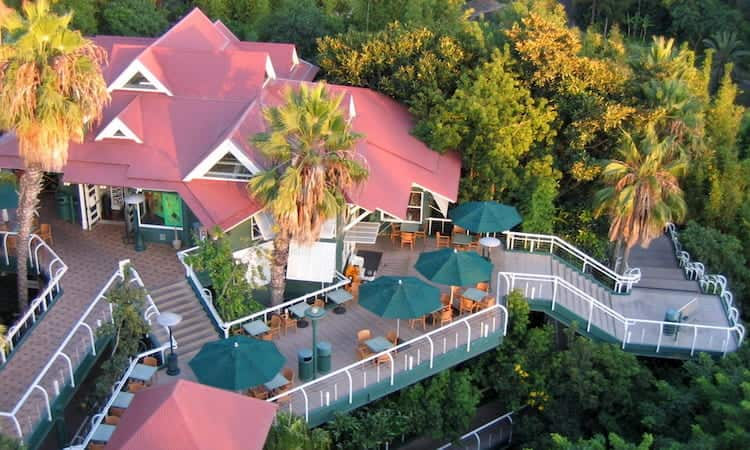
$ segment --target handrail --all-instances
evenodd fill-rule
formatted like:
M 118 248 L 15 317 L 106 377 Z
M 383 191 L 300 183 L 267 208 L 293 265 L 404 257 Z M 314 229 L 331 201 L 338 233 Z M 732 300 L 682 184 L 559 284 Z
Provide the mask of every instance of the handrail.
M 65 358 L 68 366 L 70 380 L 66 381 L 63 375 L 63 385 L 69 382 L 72 387 L 75 387 L 75 376 L 71 358 L 64 351 L 66 347 L 78 330 L 83 327 L 88 331 L 92 353 L 96 355 L 94 331 L 90 325 L 85 322 L 89 315 L 99 303 L 102 299 L 106 299 L 105 295 L 116 280 L 124 280 L 124 275 L 120 266 L 113 274 L 112 274 L 104 286 L 94 298 L 94 299 L 68 333 L 56 351 L 49 359 L 47 363 L 34 380 L 24 394 L 9 412 L 0 412 L 0 417 L 8 417 L 14 422 L 18 436 L 21 440 L 24 435 L 21 425 L 16 415 L 27 400 L 35 390 L 40 390 L 44 395 L 48 420 L 52 421 L 51 403 L 52 401 L 46 388 L 42 385 L 42 381 L 59 357 Z M 112 305 L 108 306 L 109 315 L 108 320 L 113 320 L 112 313 Z
M 390 381 L 393 386 L 395 373 L 395 354 L 410 347 L 421 341 L 427 341 L 430 345 L 429 359 L 425 358 L 425 362 L 429 361 L 432 368 L 435 355 L 433 337 L 455 327 L 467 328 L 468 332 L 466 346 L 468 352 L 470 350 L 472 339 L 472 329 L 469 322 L 495 312 L 502 314 L 501 332 L 504 337 L 507 333 L 508 311 L 503 305 L 496 304 L 477 312 L 463 317 L 446 325 L 421 335 L 376 354 L 371 355 L 361 360 L 286 391 L 267 400 L 273 402 L 299 392 L 307 398 L 306 390 L 318 384 L 323 383 L 335 377 L 345 375 L 349 378 L 349 403 L 352 403 L 353 389 L 350 370 L 361 368 L 386 356 L 390 359 Z M 499 331 L 493 314 L 492 319 L 492 330 L 480 323 L 480 338 L 488 336 L 490 332 L 494 333 Z M 305 420 L 309 421 L 309 406 L 306 400 L 305 405 Z M 413 362 L 406 367 L 413 368 Z M 458 336 L 455 340 L 458 344 Z M 418 366 L 421 361 L 417 361 Z
M 90 427 L 85 437 L 80 444 L 74 444 L 74 441 L 78 439 L 78 435 L 74 437 L 71 446 L 78 448 L 85 449 L 93 437 L 93 434 L 106 416 L 117 396 L 126 386 L 126 384 L 132 372 L 141 359 L 159 352 L 164 362 L 164 352 L 170 348 L 169 342 L 161 346 L 141 353 L 131 358 L 130 363 L 128 367 L 120 378 L 115 384 L 112 389 L 112 393 L 108 400 L 98 413 L 93 415 L 90 420 Z
M 224 321 L 216 310 L 209 292 L 203 287 L 193 269 L 184 259 L 191 252 L 199 247 L 193 247 L 188 249 L 178 252 L 178 258 L 185 268 L 187 277 L 194 283 L 209 311 L 215 324 L 221 329 L 225 338 L 229 337 L 230 329 L 235 326 L 258 319 L 260 316 L 267 322 L 269 314 L 282 311 L 294 305 L 334 290 L 339 289 L 352 281 L 339 272 L 335 271 L 336 282 L 331 285 L 292 299 L 285 302 L 228 322 Z
M 60 280 L 69 268 L 47 243 L 36 234 L 31 234 L 28 243 L 29 263 L 39 275 L 46 270 L 48 281 L 44 289 L 40 291 L 36 298 L 31 301 L 26 311 L 13 325 L 8 328 L 5 338 L 7 344 L 0 347 L 0 364 L 6 364 L 9 355 L 16 349 L 16 338 L 21 338 L 21 333 L 27 330 L 38 320 L 38 316 L 44 314 L 48 309 L 55 295 L 60 292 Z M 16 232 L 2 231 L 0 235 L 2 239 L 2 250 L 6 265 L 10 262 L 7 243 L 8 237 L 17 235 Z M 45 260 L 49 260 L 46 268 L 40 263 L 42 256 L 39 252 L 43 249 L 46 254 Z
M 679 329 L 693 329 L 694 337 L 690 350 L 691 357 L 695 350 L 698 330 L 713 330 L 726 333 L 727 339 L 732 332 L 737 333 L 737 347 L 740 347 L 744 339 L 745 330 L 743 324 L 736 323 L 729 327 L 678 322 L 671 322 L 627 317 L 600 302 L 571 284 L 562 278 L 555 275 L 547 275 L 507 272 L 498 272 L 497 284 L 498 288 L 497 296 L 499 303 L 501 276 L 506 282 L 506 294 L 510 293 L 515 287 L 516 281 L 539 282 L 548 282 L 553 283 L 551 303 L 553 312 L 557 303 L 558 287 L 563 286 L 578 297 L 589 303 L 591 310 L 595 307 L 610 317 L 621 322 L 626 329 L 621 338 L 623 350 L 630 342 L 630 335 L 627 330 L 640 324 L 659 325 L 659 335 L 656 350 L 658 354 L 661 347 L 661 343 L 664 327 L 675 327 Z M 537 294 L 533 288 L 530 297 L 528 290 L 523 294 L 528 298 L 541 298 L 533 296 Z M 722 354 L 726 355 L 728 347 L 728 340 L 722 344 Z M 593 316 L 590 312 L 586 331 L 590 331 Z M 618 339 L 616 335 L 608 334 Z M 581 316 L 573 311 L 577 315 Z
M 443 445 L 436 450 L 445 450 L 451 448 L 454 444 L 469 438 L 474 437 L 477 441 L 477 449 L 482 448 L 482 443 L 479 434 L 486 429 L 500 422 L 507 421 L 512 425 L 513 423 L 512 416 L 515 412 L 511 411 L 488 422 L 480 426 L 458 438 L 453 442 Z M 512 427 L 508 440 L 508 444 L 510 444 L 512 440 Z M 493 445 L 491 441 L 488 445 Z
M 613 290 L 617 293 L 629 293 L 634 284 L 639 282 L 641 278 L 641 273 L 639 268 L 630 268 L 623 274 L 619 274 L 586 253 L 564 240 L 554 235 L 550 235 L 505 231 L 506 239 L 506 248 L 513 251 L 516 241 L 520 241 L 525 244 L 530 242 L 531 246 L 529 251 L 533 252 L 535 244 L 539 246 L 543 244 L 549 244 L 549 253 L 554 254 L 554 250 L 555 246 L 564 250 L 576 258 L 583 263 L 581 271 L 585 274 L 587 267 L 591 267 L 595 268 L 614 283 Z

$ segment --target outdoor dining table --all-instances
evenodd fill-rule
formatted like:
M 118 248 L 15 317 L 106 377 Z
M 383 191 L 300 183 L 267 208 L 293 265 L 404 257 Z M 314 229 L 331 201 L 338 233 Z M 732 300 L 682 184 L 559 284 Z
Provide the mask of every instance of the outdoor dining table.
M 157 370 L 157 367 L 150 366 L 143 364 L 137 364 L 134 368 L 129 377 L 136 380 L 140 381 L 145 382 L 149 381 L 153 377 Z
M 128 392 L 119 392 L 115 398 L 111 406 L 117 408 L 125 409 L 129 406 L 135 394 Z
M 298 327 L 303 328 L 308 327 L 308 322 L 304 319 L 306 310 L 311 306 L 304 302 L 300 302 L 288 308 L 289 312 L 290 310 L 294 316 L 298 318 Z
M 109 441 L 112 435 L 116 428 L 116 426 L 102 423 L 95 430 L 93 434 L 91 439 L 92 441 L 105 443 Z
M 278 373 L 274 378 L 264 384 L 264 386 L 268 391 L 272 391 L 276 389 L 280 388 L 289 383 L 289 380 L 280 373 Z
M 452 236 L 452 243 L 455 245 L 468 245 L 472 243 L 473 241 L 473 236 L 472 236 L 468 234 L 458 233 L 454 233 Z
M 461 295 L 465 298 L 474 302 L 479 302 L 483 300 L 488 294 L 488 293 L 482 290 L 475 288 L 467 288 Z
M 327 293 L 327 298 L 338 306 L 333 310 L 337 314 L 342 314 L 346 311 L 343 304 L 353 299 L 353 295 L 344 289 L 338 289 Z
M 400 229 L 403 232 L 407 232 L 414 233 L 419 231 L 420 225 L 421 224 L 415 223 L 402 223 Z
M 378 336 L 376 337 L 365 341 L 365 345 L 374 353 L 380 353 L 393 347 L 393 343 L 384 337 Z
M 252 336 L 258 336 L 268 332 L 270 329 L 267 325 L 263 320 L 258 319 L 243 325 L 243 329 Z

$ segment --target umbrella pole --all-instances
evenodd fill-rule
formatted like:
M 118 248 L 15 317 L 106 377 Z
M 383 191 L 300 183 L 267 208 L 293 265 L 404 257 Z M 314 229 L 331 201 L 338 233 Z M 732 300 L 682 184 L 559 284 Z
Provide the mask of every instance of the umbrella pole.
M 400 333 L 400 319 L 397 319 L 397 330 L 396 341 L 396 345 L 398 344 Z

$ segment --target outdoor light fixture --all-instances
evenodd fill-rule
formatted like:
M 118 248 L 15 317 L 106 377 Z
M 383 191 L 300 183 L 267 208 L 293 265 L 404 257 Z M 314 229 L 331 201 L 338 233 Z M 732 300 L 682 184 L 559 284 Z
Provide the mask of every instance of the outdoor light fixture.
M 135 227 L 134 231 L 135 237 L 135 250 L 138 252 L 145 250 L 145 246 L 141 232 L 140 227 L 140 204 L 144 203 L 146 197 L 141 193 L 134 193 L 124 197 L 125 204 L 135 207 L 136 212 Z
M 182 321 L 182 316 L 172 312 L 166 312 L 158 314 L 157 318 L 157 322 L 161 325 L 168 328 L 169 332 L 170 349 L 170 353 L 167 359 L 167 375 L 174 376 L 179 374 L 180 370 L 178 364 L 178 355 L 174 353 L 174 343 L 172 331 L 172 328 Z

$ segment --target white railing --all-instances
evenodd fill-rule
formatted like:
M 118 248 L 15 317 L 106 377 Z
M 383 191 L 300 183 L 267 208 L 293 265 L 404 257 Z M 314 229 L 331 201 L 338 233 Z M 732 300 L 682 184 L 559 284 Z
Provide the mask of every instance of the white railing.
M 96 318 L 94 324 L 85 322 L 103 299 L 106 303 L 106 294 L 114 282 L 125 279 L 120 266 L 112 275 L 67 335 L 36 378 L 31 382 L 30 386 L 10 411 L 0 412 L 0 417 L 6 417 L 12 421 L 18 438 L 23 439 L 25 435 L 32 432 L 38 420 L 44 413 L 35 405 L 31 405 L 22 417 L 28 429 L 26 434 L 22 427 L 19 415 L 29 399 L 39 401 L 38 397 L 32 399 L 32 394 L 38 391 L 42 396 L 44 409 L 48 420 L 52 420 L 51 404 L 54 400 L 50 394 L 50 385 L 52 385 L 55 396 L 59 394 L 61 389 L 68 383 L 71 387 L 76 387 L 75 372 L 73 360 L 77 359 L 79 363 L 90 352 L 95 356 L 97 351 L 95 344 L 96 340 L 95 332 L 102 324 L 102 320 L 112 321 L 112 307 L 110 303 L 104 309 L 104 315 Z M 79 342 L 71 349 L 66 349 L 81 328 L 86 330 L 84 342 Z M 67 370 L 51 370 L 60 359 L 64 360 Z M 83 344 L 85 350 L 81 351 L 79 346 Z M 73 356 L 68 354 L 74 352 Z
M 696 324 L 683 322 L 668 322 L 655 320 L 628 318 L 587 294 L 560 277 L 548 275 L 506 272 L 498 272 L 497 289 L 498 302 L 503 291 L 506 295 L 518 288 L 527 299 L 550 301 L 552 312 L 559 304 L 586 321 L 586 332 L 590 331 L 592 324 L 619 341 L 624 350 L 629 345 L 637 344 L 654 346 L 656 353 L 662 352 L 664 330 L 673 330 L 674 347 L 689 349 L 691 357 L 696 350 L 720 352 L 724 355 L 728 352 L 732 337 L 737 340 L 736 348 L 740 347 L 744 338 L 744 328 L 740 323 L 729 327 Z M 605 322 L 612 319 L 612 328 Z M 570 295 L 563 296 L 564 291 Z
M 104 406 L 85 423 L 85 428 L 81 429 L 74 438 L 69 449 L 85 449 L 92 439 L 94 433 L 106 416 L 117 396 L 120 392 L 127 388 L 127 383 L 132 372 L 143 358 L 159 353 L 161 357 L 161 361 L 165 361 L 165 353 L 170 347 L 169 342 L 159 347 L 141 353 L 130 359 L 130 364 L 118 381 L 113 386 L 111 394 Z M 176 339 L 174 341 L 176 348 Z
M 476 449 L 480 450 L 484 448 L 494 448 L 498 447 L 502 444 L 509 445 L 512 441 L 512 428 L 513 422 L 512 418 L 513 412 L 511 412 L 494 419 L 469 432 L 460 437 L 453 442 L 441 446 L 436 450 L 445 450 L 453 448 L 459 448 L 465 450 L 470 449 L 468 440 L 476 440 Z M 501 425 L 506 423 L 509 429 L 507 433 L 503 432 Z M 487 438 L 486 442 L 481 441 L 484 434 Z M 493 427 L 501 429 L 493 432 Z
M 416 369 L 422 364 L 429 364 L 429 369 L 433 368 L 435 358 L 455 350 L 463 350 L 470 352 L 473 341 L 484 338 L 496 333 L 506 334 L 508 321 L 507 309 L 502 305 L 496 304 L 486 309 L 456 320 L 449 324 L 400 344 L 378 354 L 374 354 L 355 363 L 301 385 L 268 400 L 288 405 L 289 411 L 304 417 L 309 422 L 309 412 L 322 407 L 327 407 L 340 399 L 347 399 L 348 404 L 353 404 L 353 393 L 384 381 L 394 386 L 396 375 Z
M 623 274 L 619 274 L 566 241 L 554 235 L 548 235 L 505 231 L 506 239 L 506 249 L 511 250 L 516 250 L 517 244 L 521 246 L 520 250 L 547 252 L 555 255 L 555 250 L 560 250 L 580 264 L 580 271 L 584 273 L 590 273 L 598 280 L 604 283 L 616 293 L 629 293 L 635 283 L 639 282 L 641 278 L 640 268 L 629 268 Z
M 38 274 L 44 274 L 48 279 L 47 284 L 29 304 L 28 308 L 25 312 L 8 330 L 4 338 L 6 345 L 0 347 L 0 364 L 5 364 L 9 356 L 16 348 L 26 333 L 48 309 L 50 305 L 60 291 L 60 281 L 68 268 L 59 256 L 38 235 L 32 234 L 29 239 L 28 246 L 28 259 L 30 267 Z M 6 266 L 10 265 L 10 256 L 8 250 L 8 238 L 17 239 L 15 232 L 0 232 L 2 240 L 2 251 Z
M 194 251 L 197 247 L 178 252 L 178 257 L 185 268 L 187 276 L 196 287 L 208 309 L 214 322 L 222 331 L 225 338 L 229 337 L 230 331 L 233 327 L 240 327 L 245 323 L 253 321 L 261 318 L 266 322 L 271 314 L 286 312 L 290 307 L 317 297 L 321 296 L 325 297 L 326 293 L 342 288 L 352 281 L 339 272 L 335 272 L 335 281 L 330 285 L 285 302 L 278 305 L 272 306 L 263 310 L 229 322 L 225 322 L 220 316 L 214 306 L 211 291 L 202 286 L 193 268 L 184 260 L 188 253 Z

